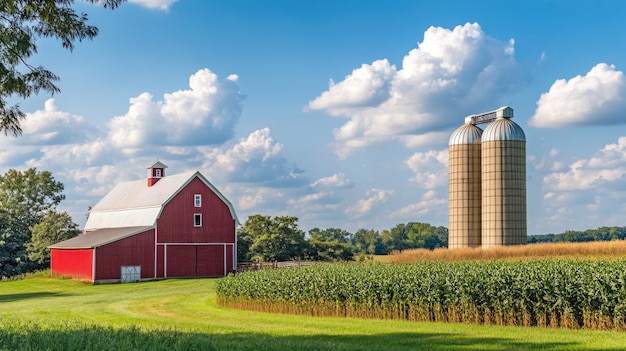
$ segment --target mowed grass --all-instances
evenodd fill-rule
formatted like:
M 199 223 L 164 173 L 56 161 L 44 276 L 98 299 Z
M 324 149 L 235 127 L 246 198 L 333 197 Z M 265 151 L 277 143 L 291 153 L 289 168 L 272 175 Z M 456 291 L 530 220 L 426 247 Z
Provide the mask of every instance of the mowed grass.
M 626 343 L 626 333 L 540 328 L 507 327 L 438 323 L 428 323 L 350 318 L 329 318 L 263 313 L 224 308 L 215 304 L 215 279 L 169 280 L 128 284 L 90 285 L 73 280 L 63 280 L 44 278 L 30 278 L 23 280 L 0 283 L 0 350 L 539 350 L 623 350 Z

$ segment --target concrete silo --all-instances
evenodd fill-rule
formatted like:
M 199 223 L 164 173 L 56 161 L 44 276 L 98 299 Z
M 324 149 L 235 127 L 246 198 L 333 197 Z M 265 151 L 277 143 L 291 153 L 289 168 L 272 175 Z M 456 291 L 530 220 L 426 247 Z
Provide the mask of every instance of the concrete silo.
M 525 135 L 521 127 L 512 121 L 513 109 L 509 107 L 503 107 L 497 110 L 466 117 L 466 124 L 454 131 L 449 142 L 449 248 L 472 247 L 489 248 L 495 246 L 526 244 L 527 240 Z M 482 131 L 476 124 L 491 123 Z
M 467 118 L 466 124 L 455 130 L 449 141 L 449 235 L 448 248 L 473 247 L 481 247 L 481 136 L 483 132 L 480 128 L 473 124 L 471 118 Z
M 526 139 L 522 128 L 511 120 L 514 111 L 508 106 L 497 111 L 503 111 L 485 129 L 481 137 L 482 183 L 481 243 L 483 248 L 489 248 L 495 246 L 527 244 L 526 174 Z

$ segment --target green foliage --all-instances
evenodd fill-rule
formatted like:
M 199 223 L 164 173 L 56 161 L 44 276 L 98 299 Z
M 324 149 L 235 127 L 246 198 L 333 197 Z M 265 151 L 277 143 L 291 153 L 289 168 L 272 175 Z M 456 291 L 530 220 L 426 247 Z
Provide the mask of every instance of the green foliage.
M 65 197 L 62 193 L 64 188 L 62 183 L 55 180 L 50 172 L 46 171 L 38 172 L 34 167 L 25 171 L 10 170 L 0 177 L 0 277 L 4 276 L 9 277 L 29 272 L 40 266 L 28 260 L 27 243 L 31 240 L 32 234 L 31 229 L 46 217 L 49 212 L 55 211 L 57 206 Z
M 247 262 L 255 260 L 266 261 L 276 261 L 296 259 L 302 259 L 318 261 L 346 261 L 353 260 L 355 255 L 359 254 L 368 255 L 384 255 L 396 250 L 419 248 L 433 249 L 447 246 L 448 236 L 448 229 L 442 226 L 436 227 L 426 223 L 412 222 L 405 224 L 399 224 L 390 230 L 384 230 L 382 234 L 372 229 L 360 229 L 353 234 L 337 227 L 324 229 L 316 228 L 309 230 L 308 237 L 304 238 L 304 233 L 297 228 L 297 217 L 277 217 L 263 216 L 257 214 L 249 217 L 244 226 L 238 229 L 237 254 L 238 262 Z
M 373 255 L 373 254 L 380 255 L 388 253 L 388 249 L 384 246 L 383 247 L 381 236 L 379 232 L 372 229 L 360 229 L 354 233 L 353 238 L 353 250 L 358 253 Z
M 20 110 L 19 105 L 8 106 L 7 99 L 16 96 L 24 99 L 43 90 L 53 94 L 60 91 L 55 84 L 59 77 L 40 66 L 34 66 L 28 63 L 28 59 L 37 52 L 36 40 L 42 37 L 53 38 L 59 40 L 65 49 L 73 50 L 75 42 L 94 38 L 99 31 L 96 27 L 87 25 L 87 15 L 83 13 L 79 14 L 72 8 L 75 0 L 2 0 L 0 4 L 0 128 L 4 133 L 17 135 L 21 133 L 20 121 L 26 115 Z M 105 7 L 116 8 L 123 0 L 85 0 L 90 3 L 101 4 Z
M 50 251 L 47 247 L 53 244 L 78 236 L 81 232 L 76 223 L 74 223 L 70 215 L 66 212 L 62 212 L 50 211 L 40 222 L 31 227 L 32 235 L 31 240 L 27 244 L 28 257 L 34 264 L 38 265 L 37 269 L 42 269 L 50 266 Z
M 528 236 L 528 243 L 557 242 L 582 242 L 601 241 L 622 240 L 626 239 L 626 227 L 600 227 L 596 229 L 590 229 L 583 231 L 575 231 L 569 230 L 559 234 L 531 235 Z
M 426 223 L 414 222 L 410 222 L 406 224 L 399 224 L 388 231 L 383 231 L 382 238 L 382 242 L 389 252 L 396 250 L 401 251 L 407 249 L 423 248 L 432 249 L 442 247 L 447 247 L 447 230 L 443 227 L 436 227 Z
M 344 230 L 333 228 L 322 230 L 318 228 L 314 228 L 309 231 L 308 244 L 309 251 L 306 258 L 316 261 L 347 261 L 352 260 L 353 256 L 351 241 L 350 239 L 352 234 Z
M 243 273 L 220 280 L 217 285 L 218 299 L 227 305 L 232 304 L 243 307 L 261 305 L 268 311 L 273 309 L 312 315 L 330 315 L 404 319 L 419 321 L 445 321 L 508 325 L 565 327 L 576 328 L 626 330 L 626 260 L 596 261 L 562 260 L 535 260 L 511 262 L 498 261 L 484 262 L 435 262 L 391 265 L 377 264 L 346 264 L 320 265 L 296 269 L 270 270 Z
M 249 248 L 247 252 L 238 251 L 238 261 L 241 262 L 249 261 L 254 259 L 268 262 L 277 261 L 287 261 L 291 260 L 302 259 L 306 251 L 305 233 L 298 228 L 297 217 L 283 216 L 278 216 L 274 217 L 258 215 L 254 215 L 249 217 L 243 226 L 238 229 L 238 244 L 242 243 L 242 248 L 246 246 Z

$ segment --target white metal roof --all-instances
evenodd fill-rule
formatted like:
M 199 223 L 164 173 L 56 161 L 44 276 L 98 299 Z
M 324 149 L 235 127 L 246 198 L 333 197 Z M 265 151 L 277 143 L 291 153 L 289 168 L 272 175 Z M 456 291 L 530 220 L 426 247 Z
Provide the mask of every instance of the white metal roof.
M 147 169 L 154 168 L 169 168 L 166 165 L 161 162 L 157 160 L 156 160 L 146 167 Z
M 465 124 L 454 131 L 449 140 L 449 146 L 454 145 L 480 144 L 481 140 L 481 136 L 484 131 L 475 125 L 470 123 Z
M 525 134 L 521 127 L 510 119 L 505 117 L 500 117 L 495 120 L 488 125 L 485 129 L 482 135 L 481 142 L 495 141 L 526 141 Z
M 92 208 L 84 230 L 91 230 L 101 228 L 115 228 L 141 226 L 154 226 L 164 205 L 197 176 L 204 183 L 228 206 L 234 220 L 239 223 L 232 204 L 199 172 L 195 171 L 163 177 L 149 188 L 146 179 L 119 183 Z

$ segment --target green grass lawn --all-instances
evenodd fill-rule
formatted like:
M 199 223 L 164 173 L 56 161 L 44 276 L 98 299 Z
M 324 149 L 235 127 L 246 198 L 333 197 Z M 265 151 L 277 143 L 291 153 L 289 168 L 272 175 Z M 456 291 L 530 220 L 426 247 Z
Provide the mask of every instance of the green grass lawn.
M 624 350 L 626 346 L 626 333 L 555 329 L 485 326 L 437 323 L 424 323 L 346 318 L 328 318 L 260 313 L 223 308 L 215 304 L 215 279 L 170 280 L 129 284 L 89 285 L 77 281 L 40 278 L 0 283 L 0 350 Z

